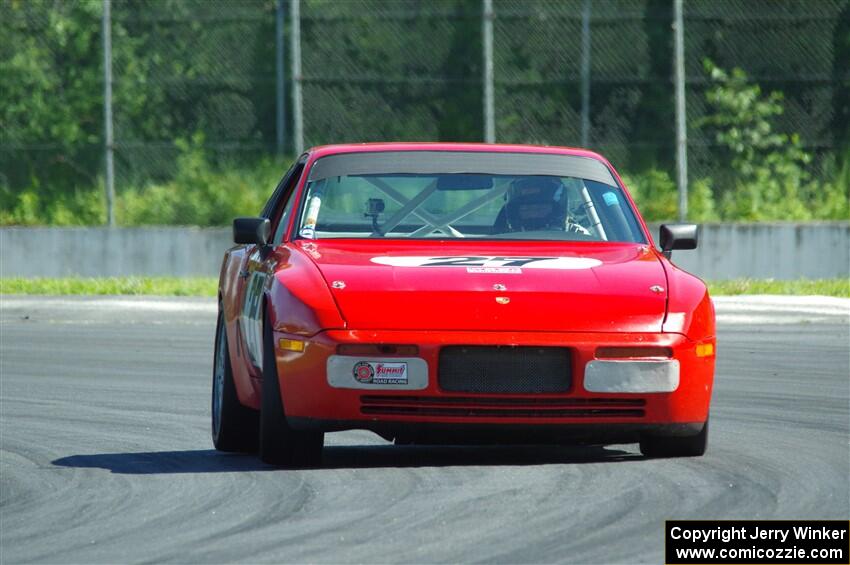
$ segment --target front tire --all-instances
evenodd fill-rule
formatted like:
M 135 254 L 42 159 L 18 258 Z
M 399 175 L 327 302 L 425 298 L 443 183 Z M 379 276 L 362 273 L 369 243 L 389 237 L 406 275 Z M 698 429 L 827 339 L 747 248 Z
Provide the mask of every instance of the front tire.
M 257 448 L 258 415 L 256 411 L 242 405 L 239 401 L 233 377 L 223 313 L 220 307 L 216 332 L 213 373 L 211 413 L 212 421 L 212 437 L 214 445 L 217 450 L 228 452 L 254 452 Z
M 274 465 L 286 467 L 314 467 L 321 464 L 324 436 L 322 432 L 292 430 L 286 419 L 280 390 L 272 329 L 267 315 L 264 323 L 262 395 L 259 432 L 259 454 L 262 461 Z
M 707 448 L 709 422 L 707 418 L 702 430 L 698 434 L 691 436 L 671 436 L 643 435 L 640 440 L 640 451 L 644 456 L 652 458 L 675 457 L 690 457 L 703 456 Z

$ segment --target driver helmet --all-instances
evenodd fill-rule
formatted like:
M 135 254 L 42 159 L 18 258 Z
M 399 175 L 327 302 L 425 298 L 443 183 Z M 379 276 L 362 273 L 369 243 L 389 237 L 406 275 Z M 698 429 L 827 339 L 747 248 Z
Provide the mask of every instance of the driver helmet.
M 530 176 L 516 179 L 511 184 L 506 194 L 507 201 L 505 206 L 506 218 L 509 229 L 514 231 L 564 230 L 566 214 L 564 185 L 557 178 L 538 176 Z

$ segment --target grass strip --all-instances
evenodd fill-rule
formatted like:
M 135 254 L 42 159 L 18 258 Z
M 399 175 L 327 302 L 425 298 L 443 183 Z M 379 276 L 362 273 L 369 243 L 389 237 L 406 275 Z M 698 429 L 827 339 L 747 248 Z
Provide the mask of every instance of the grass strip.
M 850 278 L 812 279 L 784 280 L 762 279 L 751 279 L 744 278 L 719 281 L 708 281 L 709 290 L 711 295 L 716 296 L 745 295 L 757 295 L 761 294 L 774 295 L 814 295 L 850 298 Z
M 216 296 L 218 279 L 211 277 L 110 277 L 96 278 L 68 277 L 66 278 L 0 278 L 0 294 L 55 295 L 146 295 L 169 296 Z

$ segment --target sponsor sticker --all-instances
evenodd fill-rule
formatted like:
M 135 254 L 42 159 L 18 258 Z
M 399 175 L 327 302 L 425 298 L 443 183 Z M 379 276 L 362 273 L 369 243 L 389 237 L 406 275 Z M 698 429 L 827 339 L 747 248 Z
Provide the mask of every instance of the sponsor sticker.
M 362 361 L 355 364 L 353 370 L 354 378 L 359 382 L 367 383 L 372 382 L 374 375 L 374 370 L 369 362 Z
M 319 213 L 321 206 L 321 197 L 317 194 L 312 197 L 309 204 L 305 220 L 299 234 L 303 237 L 312 239 L 315 235 L 315 230 Z
M 353 376 L 358 382 L 379 385 L 404 385 L 408 384 L 408 367 L 406 362 L 382 362 L 360 361 L 355 364 L 353 368 Z
M 522 269 L 518 267 L 467 267 L 467 272 L 470 273 L 497 274 L 522 274 Z

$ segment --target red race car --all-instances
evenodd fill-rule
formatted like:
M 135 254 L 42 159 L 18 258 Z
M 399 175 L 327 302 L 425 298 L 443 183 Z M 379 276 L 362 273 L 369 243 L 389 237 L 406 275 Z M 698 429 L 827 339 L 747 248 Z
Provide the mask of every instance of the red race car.
M 234 220 L 235 246 L 226 253 L 221 270 L 212 395 L 212 435 L 217 450 L 258 452 L 263 461 L 291 467 L 320 464 L 325 432 L 365 428 L 397 443 L 638 443 L 645 456 L 698 456 L 705 452 L 715 359 L 715 316 L 705 283 L 670 263 L 671 250 L 697 247 L 697 225 L 661 225 L 659 252 L 613 166 L 596 153 L 576 149 L 514 145 L 384 143 L 317 147 L 303 154 L 282 179 L 259 217 Z

